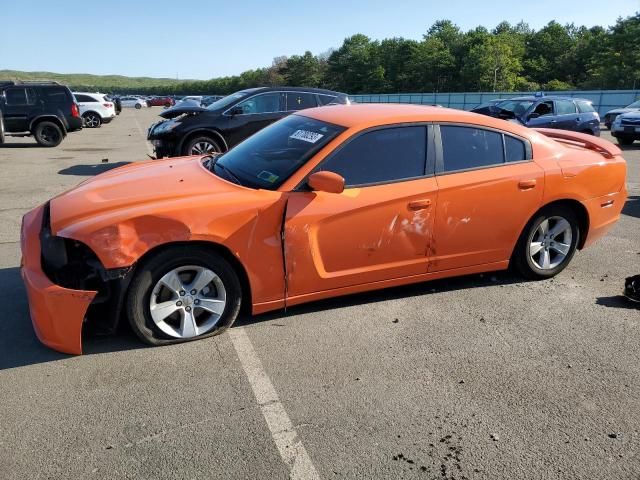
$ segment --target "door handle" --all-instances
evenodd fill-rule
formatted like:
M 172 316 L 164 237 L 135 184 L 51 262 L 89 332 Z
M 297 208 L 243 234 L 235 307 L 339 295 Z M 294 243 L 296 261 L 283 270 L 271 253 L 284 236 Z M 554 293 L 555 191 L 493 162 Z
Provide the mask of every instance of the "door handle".
M 535 187 L 537 183 L 535 179 L 530 179 L 532 180 L 523 180 L 519 181 L 518 185 L 519 189 L 524 190 L 529 190 L 535 188 Z
M 428 208 L 431 204 L 431 200 L 429 199 L 423 199 L 419 200 L 413 201 L 408 204 L 408 209 L 412 211 L 416 211 L 421 210 Z

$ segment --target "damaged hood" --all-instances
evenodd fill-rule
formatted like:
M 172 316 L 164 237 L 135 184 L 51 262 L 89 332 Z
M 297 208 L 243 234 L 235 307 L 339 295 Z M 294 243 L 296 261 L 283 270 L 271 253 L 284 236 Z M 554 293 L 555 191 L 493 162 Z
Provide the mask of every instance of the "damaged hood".
M 249 189 L 235 185 L 220 178 L 208 171 L 203 165 L 200 157 L 186 157 L 157 161 L 138 162 L 106 172 L 90 179 L 51 200 L 51 225 L 54 235 L 66 236 L 64 230 L 82 228 L 83 224 L 94 223 L 113 216 L 123 217 L 139 215 L 141 211 L 155 208 L 160 204 L 165 205 L 187 200 L 197 201 L 201 198 L 220 197 L 245 194 Z
M 207 108 L 199 106 L 196 102 L 186 101 L 188 102 L 182 102 L 174 106 L 163 111 L 159 115 L 163 118 L 170 119 L 186 114 L 190 113 L 197 114 L 207 111 Z

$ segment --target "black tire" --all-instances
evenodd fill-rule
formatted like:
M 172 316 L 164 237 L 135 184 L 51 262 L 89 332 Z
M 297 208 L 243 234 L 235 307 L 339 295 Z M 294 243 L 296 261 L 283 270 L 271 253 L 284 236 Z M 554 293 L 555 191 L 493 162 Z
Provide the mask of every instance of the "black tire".
M 617 137 L 617 141 L 620 145 L 625 146 L 629 146 L 633 144 L 634 140 L 634 138 L 630 137 Z
M 581 235 L 578 218 L 573 209 L 563 205 L 551 205 L 540 210 L 528 223 L 524 229 L 519 239 L 513 254 L 511 261 L 512 266 L 525 278 L 537 280 L 551 278 L 555 276 L 563 270 L 570 262 L 574 255 L 580 240 Z M 530 254 L 530 246 L 537 231 L 542 222 L 554 218 L 563 218 L 568 222 L 571 228 L 571 241 L 569 249 L 563 260 L 559 264 L 552 268 L 541 268 L 534 260 Z M 553 242 L 556 238 L 551 238 L 547 241 Z
M 63 132 L 59 125 L 53 122 L 47 121 L 42 121 L 37 124 L 33 132 L 33 134 L 38 144 L 44 147 L 56 147 L 63 141 Z
M 184 145 L 183 150 L 183 155 L 205 155 L 213 153 L 218 153 L 223 152 L 218 142 L 213 138 L 209 136 L 205 135 L 200 135 L 187 140 Z M 199 150 L 203 150 L 202 148 L 198 149 L 196 145 L 200 145 L 209 144 L 213 147 L 211 151 L 196 151 Z
M 141 109 L 142 107 L 142 105 L 138 103 L 136 103 L 135 106 L 136 109 Z
M 234 268 L 220 255 L 211 250 L 198 246 L 178 246 L 161 251 L 141 264 L 133 279 L 128 292 L 126 306 L 129 322 L 133 330 L 142 341 L 148 344 L 157 346 L 178 343 L 210 337 L 222 333 L 234 323 L 240 311 L 242 299 L 242 287 Z M 189 338 L 174 338 L 161 331 L 152 319 L 150 311 L 150 303 L 152 291 L 160 279 L 168 272 L 179 267 L 192 265 L 201 266 L 211 270 L 220 278 L 226 291 L 226 303 L 223 313 L 214 327 L 205 333 Z
M 4 144 L 5 140 L 5 130 L 3 117 L 1 111 L 0 114 L 0 145 Z
M 164 104 L 164 107 L 165 109 L 171 107 L 171 103 L 167 102 Z
M 84 126 L 88 128 L 99 128 L 102 124 L 102 119 L 100 115 L 94 112 L 88 112 L 83 115 L 84 122 Z

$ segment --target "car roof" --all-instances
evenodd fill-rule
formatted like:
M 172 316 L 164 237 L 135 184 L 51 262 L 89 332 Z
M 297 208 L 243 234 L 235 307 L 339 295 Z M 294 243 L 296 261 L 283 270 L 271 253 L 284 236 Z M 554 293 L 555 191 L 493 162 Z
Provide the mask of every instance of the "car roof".
M 454 122 L 465 123 L 494 128 L 528 137 L 530 130 L 518 124 L 484 115 L 461 110 L 439 107 L 409 104 L 352 104 L 350 105 L 336 105 L 307 109 L 296 112 L 295 114 L 310 117 L 315 119 L 349 128 L 368 128 L 383 125 L 418 122 Z
M 260 87 L 249 89 L 242 90 L 235 93 L 245 92 L 250 93 L 272 91 L 296 91 L 313 93 L 320 94 L 325 94 L 333 96 L 342 95 L 347 96 L 343 93 L 320 88 L 306 87 L 274 86 L 276 87 Z
M 553 95 L 546 95 L 544 96 L 528 96 L 516 97 L 505 99 L 505 101 L 510 101 L 514 100 L 519 101 L 528 101 L 549 100 L 560 100 L 579 101 L 583 101 L 587 102 L 592 103 L 592 100 L 582 98 L 565 96 Z

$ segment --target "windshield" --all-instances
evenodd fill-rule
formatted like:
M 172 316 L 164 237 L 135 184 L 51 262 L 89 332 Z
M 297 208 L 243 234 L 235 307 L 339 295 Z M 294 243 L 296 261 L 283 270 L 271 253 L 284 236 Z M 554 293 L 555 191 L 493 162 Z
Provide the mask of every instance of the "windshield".
M 258 132 L 218 158 L 212 168 L 217 175 L 248 187 L 275 190 L 313 155 L 344 130 L 344 128 L 299 115 L 291 115 Z
M 496 107 L 513 113 L 517 116 L 521 116 L 533 105 L 534 101 L 528 100 L 506 100 L 496 104 Z
M 636 101 L 627 106 L 626 108 L 640 108 L 640 100 Z
M 221 109 L 226 107 L 235 101 L 240 99 L 246 96 L 248 92 L 240 91 L 242 92 L 237 92 L 224 97 L 210 104 L 207 108 L 209 110 L 216 110 Z

